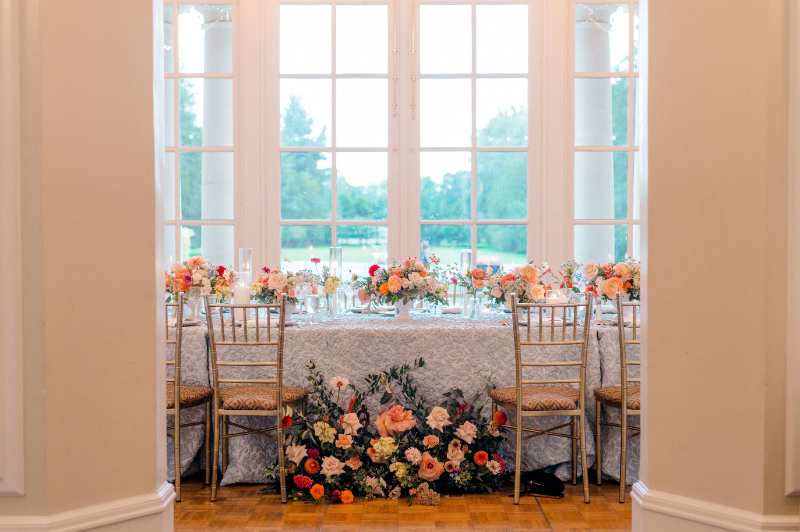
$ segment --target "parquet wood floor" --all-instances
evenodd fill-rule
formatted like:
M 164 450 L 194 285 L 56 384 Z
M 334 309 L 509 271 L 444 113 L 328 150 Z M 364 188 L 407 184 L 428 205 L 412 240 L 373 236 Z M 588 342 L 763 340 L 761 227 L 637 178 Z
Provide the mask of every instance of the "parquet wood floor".
M 343 532 L 412 532 L 473 530 L 551 532 L 618 532 L 631 530 L 631 502 L 628 494 L 625 505 L 618 502 L 618 484 L 604 483 L 601 487 L 591 483 L 591 504 L 583 503 L 582 486 L 567 484 L 565 498 L 523 497 L 519 506 L 513 505 L 513 484 L 496 493 L 488 494 L 442 497 L 439 507 L 407 506 L 405 500 L 393 501 L 382 499 L 365 502 L 359 497 L 350 505 L 337 504 L 281 503 L 279 495 L 262 495 L 257 492 L 264 486 L 248 485 L 222 487 L 218 491 L 218 501 L 209 502 L 210 492 L 201 475 L 182 481 L 182 502 L 175 504 L 175 530 L 183 532 L 196 531 L 255 532 L 277 531 L 310 532 L 332 531 Z

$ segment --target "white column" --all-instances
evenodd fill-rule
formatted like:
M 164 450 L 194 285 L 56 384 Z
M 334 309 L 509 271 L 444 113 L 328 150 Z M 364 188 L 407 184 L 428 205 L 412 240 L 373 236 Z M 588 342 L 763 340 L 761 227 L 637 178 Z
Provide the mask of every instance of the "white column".
M 174 146 L 174 129 L 175 125 L 174 116 L 174 91 L 178 89 L 178 85 L 176 80 L 168 79 L 165 82 L 164 108 L 165 144 L 168 146 Z M 164 53 L 165 71 L 169 73 L 174 71 L 174 40 L 173 13 L 171 9 L 166 9 L 164 16 L 164 40 L 165 46 Z
M 595 146 L 610 146 L 612 142 L 612 94 L 610 78 L 588 80 L 590 86 L 582 85 L 584 79 L 577 79 L 575 87 L 575 118 L 576 144 Z M 610 17 L 618 6 L 593 5 L 589 7 L 577 4 L 575 19 L 575 64 L 576 72 L 609 72 L 611 68 L 610 61 Z M 590 180 L 582 181 L 580 190 L 575 191 L 575 211 L 583 213 L 590 219 L 611 219 L 614 214 L 614 188 L 613 153 L 593 153 L 590 158 L 575 157 L 574 175 L 591 176 Z M 584 251 L 587 257 L 600 261 L 606 261 L 609 250 L 614 250 L 613 227 L 609 226 L 601 237 L 585 238 L 576 237 L 575 247 Z
M 233 203 L 233 167 L 227 158 L 216 154 L 202 153 L 202 168 L 201 211 L 204 219 L 230 219 L 232 214 L 230 207 Z M 232 27 L 230 7 L 212 6 L 197 7 L 204 18 L 204 71 L 211 73 L 223 73 L 232 72 Z M 203 146 L 229 146 L 233 137 L 231 116 L 233 92 L 232 83 L 210 82 L 207 80 L 204 87 L 203 108 Z M 213 255 L 232 250 L 233 244 L 223 231 L 218 231 L 214 226 L 204 226 L 202 237 L 202 251 L 204 256 Z

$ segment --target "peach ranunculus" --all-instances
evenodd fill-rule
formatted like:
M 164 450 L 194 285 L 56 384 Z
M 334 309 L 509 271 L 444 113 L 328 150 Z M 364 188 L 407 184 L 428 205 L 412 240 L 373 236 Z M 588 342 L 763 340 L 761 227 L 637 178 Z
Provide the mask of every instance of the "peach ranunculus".
M 484 288 L 486 284 L 484 280 L 480 279 L 472 279 L 472 284 L 474 288 L 479 289 Z
M 353 440 L 351 435 L 344 434 L 340 434 L 335 444 L 336 447 L 342 449 L 348 449 L 352 446 Z
M 388 459 L 384 459 L 377 457 L 377 453 L 374 447 L 369 447 L 366 451 L 367 456 L 371 459 L 373 463 L 383 464 L 388 463 Z M 375 445 L 379 440 L 371 439 L 371 445 Z
M 603 288 L 603 292 L 606 296 L 610 298 L 614 298 L 617 292 L 623 290 L 623 281 L 617 277 L 613 277 L 605 281 Z
M 633 273 L 631 268 L 627 263 L 621 262 L 616 264 L 614 270 L 616 276 L 620 278 L 624 281 L 630 281 L 633 277 Z
M 447 410 L 438 406 L 432 409 L 427 419 L 426 423 L 434 430 L 443 431 L 444 427 L 451 424 Z
M 503 276 L 500 281 L 501 286 L 505 287 L 508 284 L 516 280 L 516 276 L 511 273 L 510 273 L 503 275 Z
M 390 272 L 390 276 L 396 276 L 400 277 L 402 276 L 403 272 L 402 268 L 393 268 Z
M 437 481 L 444 471 L 444 467 L 443 464 L 433 457 L 427 452 L 423 453 L 418 474 L 423 480 L 430 482 Z
M 399 276 L 393 275 L 389 277 L 387 283 L 389 292 L 396 293 L 402 288 L 403 284 L 402 280 Z
M 520 272 L 521 278 L 530 283 L 537 283 L 539 280 L 539 273 L 538 269 L 534 266 L 530 264 L 525 264 L 527 265 L 523 266 Z
M 414 427 L 417 422 L 413 419 L 411 410 L 406 410 L 400 405 L 395 405 L 387 411 L 377 416 L 375 423 L 381 437 L 390 437 L 395 432 L 404 432 Z
M 502 290 L 498 287 L 496 287 L 491 290 L 491 295 L 495 298 L 499 298 L 503 295 Z
M 468 421 L 462 424 L 457 428 L 455 433 L 459 438 L 463 440 L 469 444 L 473 443 L 474 440 L 477 436 L 477 427 L 473 424 Z
M 486 270 L 476 269 L 471 271 L 471 275 L 473 279 L 485 279 L 486 277 Z
M 439 438 L 436 436 L 432 435 L 428 435 L 423 438 L 423 444 L 426 448 L 430 448 L 435 446 L 439 444 Z
M 340 424 L 345 434 L 357 434 L 358 430 L 363 427 L 362 426 L 359 421 L 357 414 L 352 412 L 344 415 L 340 420 Z
M 269 289 L 274 290 L 280 290 L 284 288 L 286 284 L 286 278 L 285 274 L 278 272 L 271 274 L 268 281 L 268 285 Z
M 329 456 L 324 458 L 321 465 L 320 472 L 328 478 L 335 475 L 341 475 L 344 471 L 344 466 L 345 464 L 333 456 Z
M 526 290 L 526 295 L 528 299 L 537 301 L 541 300 L 545 298 L 545 290 L 544 286 L 536 283 L 529 283 Z

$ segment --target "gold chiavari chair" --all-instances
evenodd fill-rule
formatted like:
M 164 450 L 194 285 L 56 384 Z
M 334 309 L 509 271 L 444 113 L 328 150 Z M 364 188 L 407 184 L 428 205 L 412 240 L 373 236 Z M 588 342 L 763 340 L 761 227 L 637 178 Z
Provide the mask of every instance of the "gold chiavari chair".
M 512 319 L 516 362 L 516 387 L 494 389 L 490 393 L 493 414 L 498 406 L 516 411 L 516 425 L 503 425 L 516 430 L 516 456 L 514 504 L 519 504 L 522 461 L 522 444 L 524 440 L 543 435 L 558 436 L 572 439 L 572 483 L 577 485 L 577 445 L 579 441 L 585 502 L 590 502 L 586 452 L 585 394 L 586 366 L 592 308 L 592 298 L 582 303 L 550 304 L 519 304 L 516 294 L 511 294 Z M 580 346 L 580 358 L 564 361 L 523 362 L 522 346 L 558 347 L 571 345 Z M 525 367 L 544 368 L 555 368 L 572 367 L 579 368 L 579 378 L 549 378 L 534 380 L 523 380 L 523 371 Z M 571 421 L 543 430 L 524 428 L 522 424 L 525 417 L 572 417 Z M 517 313 L 518 308 L 526 309 L 527 313 L 527 331 L 524 340 L 520 333 L 520 318 Z M 572 309 L 573 319 L 561 319 L 560 324 L 554 320 L 557 309 L 561 309 L 565 316 L 567 309 Z M 531 309 L 538 309 L 538 323 L 531 323 Z M 578 325 L 579 312 L 583 306 L 583 325 Z M 571 427 L 570 434 L 555 432 L 566 427 Z M 544 318 L 543 309 L 549 309 L 549 316 Z M 545 339 L 545 329 L 550 330 L 549 339 Z M 538 325 L 538 334 L 531 330 Z M 533 433 L 523 437 L 523 431 Z M 567 337 L 571 330 L 571 340 Z M 561 340 L 557 339 L 560 330 Z
M 174 374 L 173 378 L 167 378 L 167 415 L 174 415 L 173 425 L 167 427 L 167 431 L 172 430 L 173 434 L 167 432 L 167 436 L 173 439 L 174 445 L 175 479 L 176 503 L 181 501 L 181 469 L 180 446 L 180 432 L 182 428 L 205 424 L 206 470 L 206 484 L 210 483 L 210 458 L 211 398 L 214 391 L 209 387 L 181 385 L 181 358 L 183 315 L 183 293 L 179 293 L 177 303 L 166 303 L 167 313 L 167 345 L 174 345 L 174 361 L 167 361 L 167 366 L 173 366 Z M 182 424 L 180 420 L 181 409 L 198 406 L 205 403 L 206 407 L 206 421 Z M 170 311 L 174 311 L 176 320 L 174 338 L 170 340 L 170 330 L 169 321 Z
M 283 294 L 280 304 L 212 304 L 206 295 L 207 323 L 209 332 L 212 375 L 215 440 L 214 438 L 211 502 L 216 500 L 220 440 L 222 440 L 222 465 L 224 474 L 227 464 L 229 438 L 253 434 L 259 434 L 275 441 L 277 445 L 282 503 L 287 503 L 285 476 L 282 416 L 283 407 L 301 405 L 303 419 L 306 418 L 308 393 L 306 389 L 283 385 L 283 367 L 286 294 Z M 247 367 L 276 368 L 276 379 L 220 378 L 220 368 Z M 223 353 L 229 353 L 232 348 L 218 349 L 223 346 L 264 347 L 265 357 L 257 362 L 242 362 L 224 359 Z M 254 429 L 229 421 L 230 416 L 245 416 L 276 417 L 276 426 L 263 429 Z M 277 351 L 273 361 L 268 358 L 269 346 L 275 346 Z M 215 309 L 219 315 L 219 331 L 215 330 L 213 316 Z M 226 309 L 231 311 L 229 323 L 225 322 L 224 313 Z M 241 429 L 245 432 L 228 433 L 231 426 Z M 270 315 L 270 310 L 279 310 L 279 317 L 275 318 Z M 272 322 L 278 320 L 276 334 L 272 330 Z M 260 329 L 263 324 L 266 328 L 266 341 Z M 266 317 L 260 317 L 258 312 L 266 309 Z M 272 436 L 267 432 L 277 430 L 277 436 Z M 248 322 L 254 318 L 253 326 L 248 329 Z M 241 324 L 241 332 L 237 332 L 238 320 Z M 226 337 L 226 326 L 230 331 L 230 338 Z M 237 311 L 243 314 L 237 318 Z
M 640 308 L 640 302 L 622 302 L 621 293 L 617 293 L 616 300 L 620 352 L 621 386 L 616 386 L 599 388 L 594 391 L 596 401 L 597 484 L 601 485 L 602 469 L 602 426 L 613 426 L 621 429 L 620 488 L 620 504 L 625 502 L 627 440 L 641 434 L 641 426 L 628 426 L 628 416 L 640 416 L 641 402 L 641 389 L 639 385 L 632 386 L 628 383 L 640 383 L 640 378 L 628 378 L 628 366 L 640 366 L 640 361 L 628 361 L 627 356 L 627 345 L 638 345 L 642 342 L 637 339 L 637 318 Z M 602 422 L 602 408 L 603 404 L 607 407 L 619 409 L 621 416 L 621 424 Z M 632 329 L 632 339 L 625 339 L 624 309 L 632 309 L 631 325 Z

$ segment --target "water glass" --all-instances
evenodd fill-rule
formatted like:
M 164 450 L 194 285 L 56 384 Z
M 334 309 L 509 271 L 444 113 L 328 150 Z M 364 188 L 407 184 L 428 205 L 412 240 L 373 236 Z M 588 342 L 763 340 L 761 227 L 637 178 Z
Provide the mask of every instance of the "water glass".
M 306 297 L 305 303 L 306 309 L 311 318 L 310 324 L 314 324 L 313 318 L 314 314 L 318 313 L 320 309 L 320 296 L 318 295 L 309 294 Z

